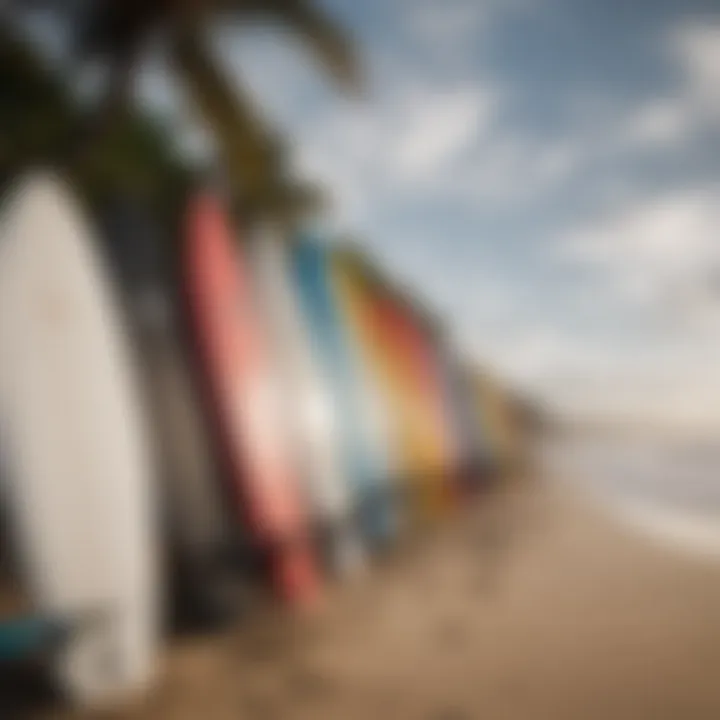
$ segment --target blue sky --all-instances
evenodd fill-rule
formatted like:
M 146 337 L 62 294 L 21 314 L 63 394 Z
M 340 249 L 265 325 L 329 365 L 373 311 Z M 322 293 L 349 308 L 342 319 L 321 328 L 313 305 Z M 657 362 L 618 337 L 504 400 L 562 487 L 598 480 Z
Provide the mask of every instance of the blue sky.
M 650 0 L 323 0 L 321 4 L 353 33 L 362 52 L 367 81 L 362 98 L 343 97 L 296 40 L 273 29 L 237 29 L 223 22 L 214 29 L 218 52 L 228 70 L 253 91 L 269 121 L 292 136 L 296 171 L 326 184 L 336 203 L 324 223 L 329 233 L 352 233 L 399 278 L 445 316 L 456 343 L 507 377 L 568 410 L 656 414 L 712 422 L 720 421 L 720 8 L 715 2 Z M 160 111 L 171 112 L 196 147 L 197 126 L 156 58 L 144 67 L 139 94 Z
M 364 53 L 368 82 L 364 97 L 352 101 L 340 96 L 297 45 L 273 33 L 217 32 L 227 66 L 252 87 L 269 118 L 295 137 L 299 170 L 328 184 L 338 200 L 328 226 L 357 235 L 382 261 L 446 316 L 457 343 L 511 378 L 566 408 L 664 414 L 715 421 L 720 414 L 720 16 L 711 3 L 566 0 L 327 0 L 326 9 L 353 31 Z

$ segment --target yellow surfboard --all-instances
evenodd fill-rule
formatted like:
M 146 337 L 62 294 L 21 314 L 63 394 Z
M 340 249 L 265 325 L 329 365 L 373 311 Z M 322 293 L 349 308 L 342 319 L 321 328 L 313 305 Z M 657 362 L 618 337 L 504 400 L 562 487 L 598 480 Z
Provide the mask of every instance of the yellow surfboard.
M 423 339 L 408 308 L 402 304 L 389 287 L 374 277 L 366 262 L 351 251 L 337 251 L 335 259 L 335 279 L 344 312 L 360 337 L 365 361 L 371 369 L 381 389 L 396 463 L 398 480 L 405 496 L 409 499 L 408 511 L 414 521 L 426 520 L 443 514 L 452 503 L 453 492 L 447 477 L 447 439 L 441 409 L 440 389 L 434 379 L 430 344 L 423 346 Z

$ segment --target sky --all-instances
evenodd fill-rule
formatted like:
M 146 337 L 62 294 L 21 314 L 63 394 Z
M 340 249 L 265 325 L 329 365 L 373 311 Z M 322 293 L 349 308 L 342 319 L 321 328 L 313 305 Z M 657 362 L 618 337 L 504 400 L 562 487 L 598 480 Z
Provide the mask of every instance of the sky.
M 362 96 L 349 98 L 333 85 L 299 40 L 275 28 L 237 28 L 224 19 L 212 29 L 217 55 L 231 75 L 251 90 L 268 120 L 291 138 L 296 172 L 326 185 L 335 203 L 321 224 L 329 237 L 351 233 L 396 277 L 445 318 L 453 343 L 501 375 L 565 412 L 663 418 L 709 425 L 720 421 L 720 4 L 688 0 L 321 0 L 320 4 L 355 37 L 366 75 Z M 138 95 L 160 112 L 172 113 L 195 152 L 203 152 L 202 136 L 173 88 L 158 79 L 167 77 L 157 56 L 144 65 Z
M 326 0 L 327 11 L 352 32 L 363 55 L 367 86 L 361 98 L 348 99 L 336 90 L 299 43 L 273 32 L 239 33 L 228 26 L 217 31 L 218 47 L 227 67 L 252 89 L 270 120 L 293 135 L 299 171 L 328 185 L 336 200 L 327 228 L 356 235 L 384 264 L 446 318 L 455 343 L 511 380 L 568 412 L 669 416 L 683 422 L 720 422 L 720 7 L 714 3 L 604 0 Z

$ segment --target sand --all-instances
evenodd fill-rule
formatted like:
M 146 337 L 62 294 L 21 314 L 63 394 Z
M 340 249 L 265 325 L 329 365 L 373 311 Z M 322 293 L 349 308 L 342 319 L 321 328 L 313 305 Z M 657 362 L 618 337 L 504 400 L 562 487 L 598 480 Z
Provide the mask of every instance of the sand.
M 247 617 L 236 630 L 215 638 L 175 641 L 162 664 L 160 684 L 143 706 L 98 716 L 136 720 L 161 718 L 171 720 L 376 719 L 460 720 L 468 718 L 499 720 L 720 719 L 720 567 L 654 546 L 579 495 L 544 481 L 518 481 L 481 498 L 422 540 L 414 540 L 350 587 L 333 589 L 317 616 L 299 618 L 275 608 Z M 57 711 L 43 716 L 75 720 L 93 715 Z

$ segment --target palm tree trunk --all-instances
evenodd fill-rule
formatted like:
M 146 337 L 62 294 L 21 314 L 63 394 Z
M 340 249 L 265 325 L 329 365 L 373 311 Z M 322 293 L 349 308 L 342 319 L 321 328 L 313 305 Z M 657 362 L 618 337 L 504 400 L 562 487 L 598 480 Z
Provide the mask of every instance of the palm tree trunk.
M 228 80 L 211 54 L 200 30 L 195 29 L 179 33 L 172 49 L 172 56 L 178 72 L 199 112 L 217 137 L 234 199 L 247 209 L 256 208 L 281 173 L 281 149 L 279 140 L 270 135 L 249 102 L 235 84 Z

